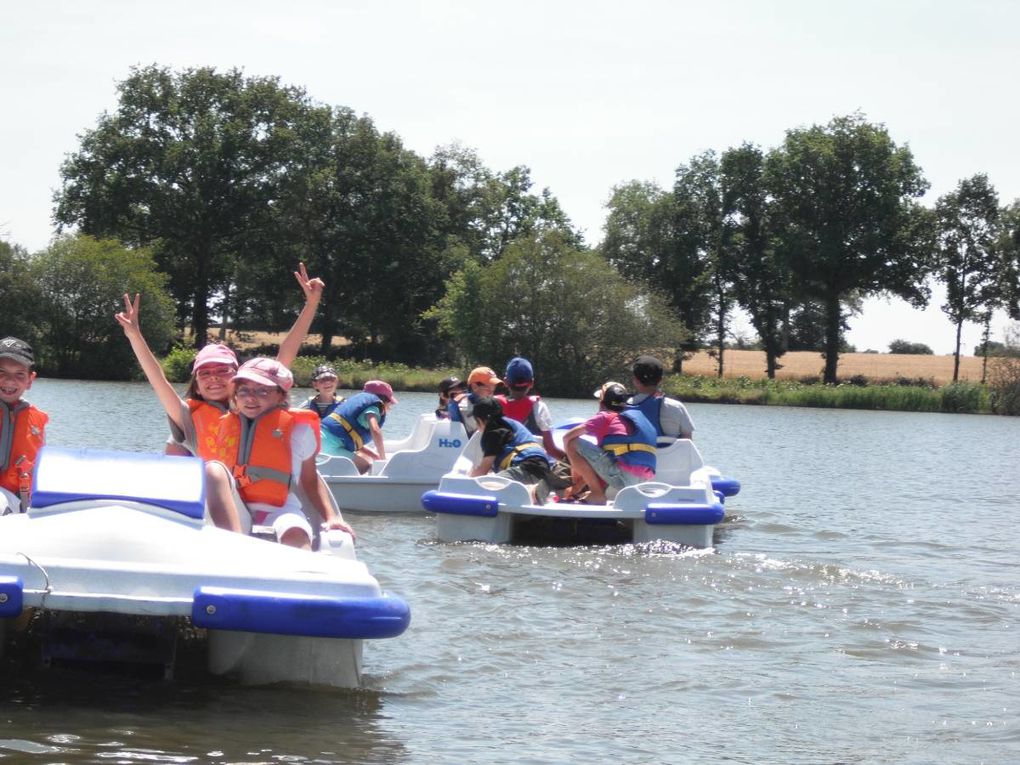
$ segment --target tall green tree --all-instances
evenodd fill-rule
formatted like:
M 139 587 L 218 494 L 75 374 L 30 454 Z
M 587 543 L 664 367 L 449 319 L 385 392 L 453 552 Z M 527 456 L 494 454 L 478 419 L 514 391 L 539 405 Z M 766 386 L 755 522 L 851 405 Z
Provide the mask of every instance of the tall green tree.
M 16 336 L 35 346 L 38 342 L 40 285 L 33 277 L 31 269 L 31 259 L 25 248 L 0 240 L 0 295 L 2 299 L 4 319 L 0 336 Z
M 58 237 L 48 248 L 34 257 L 31 266 L 31 274 L 41 287 L 40 301 L 34 313 L 39 323 L 39 351 L 48 371 L 56 376 L 89 379 L 128 379 L 136 375 L 137 363 L 131 349 L 113 315 L 121 307 L 123 294 L 143 293 L 145 302 L 145 336 L 154 351 L 160 353 L 168 349 L 172 338 L 174 307 L 166 289 L 166 276 L 158 272 L 152 253 L 144 248 L 126 249 L 117 241 L 80 235 Z
M 84 234 L 117 238 L 129 246 L 152 245 L 162 269 L 170 275 L 170 288 L 184 319 L 190 319 L 198 347 L 206 341 L 211 297 L 228 285 L 239 259 L 245 268 L 258 269 L 260 250 L 285 176 L 301 170 L 308 147 L 305 138 L 319 108 L 311 104 L 301 89 L 281 86 L 275 78 L 246 77 L 237 69 L 221 73 L 209 67 L 175 72 L 163 67 L 134 68 L 129 77 L 118 85 L 119 99 L 115 112 L 102 114 L 96 127 L 80 136 L 80 146 L 61 166 L 62 186 L 55 196 L 55 220 L 61 227 L 72 226 Z
M 732 260 L 733 289 L 736 301 L 748 313 L 752 325 L 758 333 L 766 358 L 766 374 L 772 380 L 781 366 L 777 361 L 787 350 L 787 325 L 791 305 L 791 277 L 788 264 L 773 232 L 773 208 L 764 180 L 765 155 L 757 146 L 745 143 L 739 147 L 729 149 L 721 155 L 720 169 L 724 191 L 723 205 L 728 236 L 729 254 Z
M 599 251 L 626 279 L 640 281 L 652 289 L 665 295 L 689 333 L 674 357 L 674 369 L 680 372 L 685 354 L 701 346 L 702 335 L 707 331 L 712 307 L 711 274 L 706 262 L 695 204 L 681 208 L 676 194 L 664 191 L 654 184 L 635 181 L 614 188 L 610 198 L 604 238 Z
M 799 299 L 820 302 L 825 309 L 825 382 L 836 382 L 841 327 L 845 319 L 845 302 L 850 295 L 895 294 L 920 307 L 925 304 L 929 295 L 924 280 L 930 269 L 930 220 L 917 201 L 928 186 L 908 147 L 895 145 L 884 126 L 868 123 L 863 116 L 856 114 L 834 118 L 828 125 L 789 130 L 782 145 L 768 154 L 766 162 L 767 185 L 776 201 L 783 247 L 788 256 Z
M 990 321 L 991 309 L 1002 303 L 1001 280 L 1001 262 L 995 249 L 998 237 L 999 207 L 997 194 L 985 175 L 979 174 L 960 181 L 955 190 L 939 198 L 935 207 L 937 226 L 937 249 L 936 278 L 946 285 L 947 297 L 942 309 L 956 327 L 953 380 L 958 380 L 962 327 L 966 321 Z
M 684 330 L 665 301 L 654 293 L 642 291 L 623 279 L 599 254 L 577 248 L 558 231 L 514 239 L 500 259 L 483 266 L 473 262 L 451 280 L 449 290 L 430 313 L 438 320 L 440 329 L 452 339 L 466 363 L 483 362 L 497 367 L 516 354 L 525 355 L 535 364 L 537 385 L 546 394 L 576 396 L 607 379 L 623 375 L 636 351 L 672 352 L 683 338 Z

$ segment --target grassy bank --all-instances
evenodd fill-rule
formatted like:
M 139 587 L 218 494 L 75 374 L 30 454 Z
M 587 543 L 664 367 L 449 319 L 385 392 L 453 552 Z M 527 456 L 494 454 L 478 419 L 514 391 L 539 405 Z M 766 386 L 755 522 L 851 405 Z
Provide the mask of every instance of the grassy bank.
M 989 389 L 984 385 L 966 381 L 939 386 L 922 378 L 901 379 L 895 382 L 872 382 L 860 375 L 855 376 L 853 382 L 830 385 L 787 379 L 753 379 L 747 376 L 719 378 L 712 376 L 683 374 L 667 376 L 662 386 L 669 394 L 687 402 L 793 406 L 926 412 L 987 413 L 991 411 Z M 341 387 L 359 389 L 369 379 L 384 379 L 397 390 L 435 392 L 441 379 L 449 375 L 463 376 L 466 371 L 452 368 L 432 369 L 387 363 L 373 364 L 336 359 L 332 364 L 339 374 Z M 171 354 L 164 362 L 168 378 L 179 382 L 187 379 L 193 352 L 182 349 Z M 308 387 L 315 367 L 325 361 L 322 356 L 300 356 L 293 366 L 297 386 Z M 583 398 L 586 392 L 580 391 L 576 395 Z

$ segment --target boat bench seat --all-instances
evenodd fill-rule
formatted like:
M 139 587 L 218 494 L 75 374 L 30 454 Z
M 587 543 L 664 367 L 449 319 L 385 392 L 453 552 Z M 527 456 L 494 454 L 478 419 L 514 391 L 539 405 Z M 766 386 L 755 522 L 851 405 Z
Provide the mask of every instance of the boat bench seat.
M 33 510 L 57 507 L 64 504 L 92 499 L 131 501 L 167 509 L 193 519 L 203 519 L 205 511 L 205 479 L 203 462 L 200 458 L 123 452 L 108 450 L 44 446 L 40 451 L 34 470 L 30 515 Z

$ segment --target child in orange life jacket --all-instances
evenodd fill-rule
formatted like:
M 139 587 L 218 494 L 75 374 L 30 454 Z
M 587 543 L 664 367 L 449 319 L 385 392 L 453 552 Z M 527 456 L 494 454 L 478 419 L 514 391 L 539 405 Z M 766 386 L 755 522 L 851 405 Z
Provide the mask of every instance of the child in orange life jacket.
M 553 424 L 551 414 L 547 405 L 538 395 L 529 395 L 534 385 L 534 374 L 532 365 L 527 359 L 517 356 L 508 361 L 505 371 L 504 380 L 509 394 L 494 397 L 501 403 L 504 417 L 510 418 L 522 423 L 532 433 L 541 437 L 545 451 L 557 459 L 566 459 L 566 455 L 554 442 L 552 432 Z
M 0 342 L 0 515 L 27 510 L 30 500 L 32 470 L 38 451 L 44 444 L 44 430 L 49 416 L 21 398 L 35 379 L 33 348 L 27 343 L 14 337 L 5 337 Z
M 325 528 L 354 532 L 333 509 L 316 469 L 316 456 L 319 450 L 317 414 L 308 410 L 287 408 L 287 395 L 294 383 L 290 371 L 276 360 L 259 357 L 243 363 L 231 382 L 232 398 L 237 410 L 223 415 L 217 433 L 217 462 L 207 463 L 207 476 L 210 480 L 208 499 L 211 515 L 224 517 L 239 511 L 233 500 L 230 484 L 220 466 L 225 466 L 236 481 L 238 493 L 245 503 L 254 523 L 273 527 L 281 544 L 310 549 L 313 534 L 296 492 L 298 484 L 323 519 Z
M 210 344 L 203 347 L 196 356 L 191 379 L 184 398 L 180 397 L 174 387 L 166 378 L 161 366 L 142 336 L 139 323 L 140 296 L 136 294 L 132 303 L 128 295 L 124 295 L 124 311 L 115 315 L 116 321 L 121 325 L 144 372 L 168 416 L 172 432 L 165 449 L 167 454 L 200 456 L 211 460 L 215 447 L 215 429 L 221 416 L 228 411 L 230 392 L 229 384 L 238 367 L 238 360 L 233 350 L 222 344 Z M 305 306 L 281 345 L 276 359 L 286 366 L 293 362 L 307 333 L 322 296 L 324 285 L 319 278 L 309 278 L 303 262 L 294 274 L 305 295 Z

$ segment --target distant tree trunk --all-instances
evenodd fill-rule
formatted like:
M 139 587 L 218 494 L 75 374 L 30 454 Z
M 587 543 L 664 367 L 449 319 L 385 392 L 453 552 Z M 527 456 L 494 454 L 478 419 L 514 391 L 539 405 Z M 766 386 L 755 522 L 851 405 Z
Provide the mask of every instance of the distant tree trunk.
M 717 326 L 717 377 L 722 379 L 724 368 L 725 334 L 725 328 L 726 324 L 725 317 L 725 313 L 720 308 Z
M 953 382 L 957 382 L 959 373 L 961 339 L 963 319 L 961 319 L 957 322 L 956 329 L 956 336 L 954 357 Z
M 985 316 L 984 328 L 982 337 L 983 341 L 983 358 L 981 383 L 983 386 L 986 382 L 989 351 L 991 318 L 991 311 L 989 310 Z
M 834 385 L 837 381 L 837 374 L 840 336 L 841 332 L 841 307 L 838 295 L 830 295 L 826 300 L 826 326 L 825 349 L 824 354 L 825 362 L 823 382 Z

